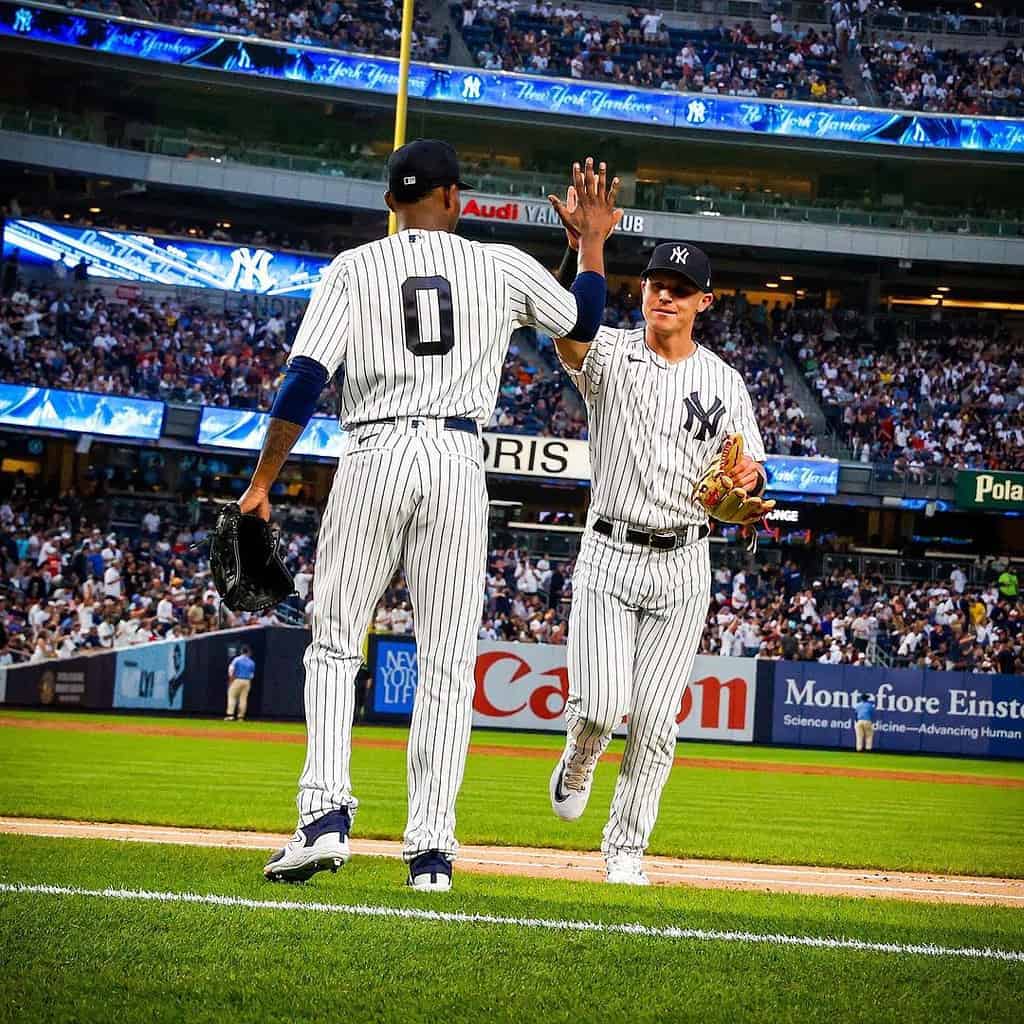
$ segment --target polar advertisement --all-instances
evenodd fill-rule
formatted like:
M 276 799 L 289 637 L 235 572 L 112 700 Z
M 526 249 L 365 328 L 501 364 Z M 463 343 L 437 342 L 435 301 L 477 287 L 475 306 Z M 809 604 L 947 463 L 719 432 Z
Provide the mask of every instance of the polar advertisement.
M 684 94 L 537 76 L 412 62 L 407 91 L 415 99 L 506 110 L 691 129 L 923 148 L 1024 153 L 1024 121 L 990 117 L 969 117 L 701 94 Z M 0 0 L 0 35 L 197 69 L 388 95 L 397 93 L 398 61 L 394 59 L 167 26 L 59 8 Z
M 772 742 L 787 745 L 854 748 L 854 693 L 872 694 L 876 704 L 874 748 L 883 751 L 908 751 L 1018 758 L 1024 757 L 1024 696 L 1019 677 L 910 669 L 861 668 L 804 663 L 778 662 L 775 666 Z
M 565 646 L 481 641 L 475 669 L 474 727 L 564 732 L 564 711 L 569 688 Z M 749 743 L 753 741 L 757 662 L 753 659 L 698 656 L 677 714 L 679 738 Z M 410 715 L 418 679 L 415 643 L 411 637 L 381 637 L 377 639 L 374 672 L 373 710 L 379 714 Z M 625 735 L 629 721 L 625 718 L 615 735 Z
M 59 261 L 71 270 L 84 259 L 91 277 L 230 291 L 250 292 L 270 296 L 307 299 L 331 258 L 280 250 L 126 232 L 102 227 L 87 227 L 14 218 L 3 223 L 3 254 L 6 259 L 17 250 L 20 263 L 50 266 Z

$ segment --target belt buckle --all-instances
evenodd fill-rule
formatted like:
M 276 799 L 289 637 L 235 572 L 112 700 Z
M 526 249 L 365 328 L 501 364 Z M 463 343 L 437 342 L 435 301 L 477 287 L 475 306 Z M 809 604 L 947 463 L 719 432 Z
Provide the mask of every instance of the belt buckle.
M 668 531 L 650 532 L 649 546 L 653 548 L 655 538 L 660 540 L 667 539 L 671 539 L 672 543 L 670 547 L 663 548 L 663 550 L 672 550 L 680 544 L 680 538 L 677 531 Z

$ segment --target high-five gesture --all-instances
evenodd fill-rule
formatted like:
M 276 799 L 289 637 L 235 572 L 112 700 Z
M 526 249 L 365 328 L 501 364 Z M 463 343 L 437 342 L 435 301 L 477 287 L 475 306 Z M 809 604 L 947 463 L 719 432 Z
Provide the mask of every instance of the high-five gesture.
M 616 176 L 608 186 L 606 164 L 601 161 L 595 174 L 593 158 L 587 158 L 583 168 L 576 162 L 572 168 L 572 183 L 569 187 L 564 202 L 554 195 L 549 195 L 549 201 L 561 220 L 571 248 L 579 250 L 581 239 L 589 234 L 589 241 L 600 245 L 608 238 L 622 217 L 622 210 L 615 207 L 620 182 Z

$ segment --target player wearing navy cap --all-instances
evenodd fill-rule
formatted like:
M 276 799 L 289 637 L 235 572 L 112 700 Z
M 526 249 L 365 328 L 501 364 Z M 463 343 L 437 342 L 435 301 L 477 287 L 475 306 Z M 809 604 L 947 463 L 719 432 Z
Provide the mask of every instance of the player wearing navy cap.
M 727 434 L 740 433 L 750 454 L 738 467 L 737 484 L 754 492 L 764 488 L 763 444 L 742 376 L 692 338 L 695 321 L 713 302 L 711 264 L 706 254 L 693 244 L 681 241 L 658 244 L 640 278 L 644 323 L 629 331 L 602 327 L 591 343 L 556 338 L 557 354 L 588 405 L 592 488 L 589 515 L 574 576 L 568 642 L 567 743 L 550 781 L 550 797 L 555 814 L 570 821 L 580 817 L 588 802 L 594 769 L 615 728 L 628 716 L 627 742 L 602 843 L 609 882 L 647 885 L 642 862 L 674 756 L 678 727 L 676 719 L 699 644 L 710 595 L 709 529 L 707 511 L 695 498 L 696 486 Z M 576 198 L 571 190 L 565 204 L 554 199 L 572 245 L 578 232 Z
M 291 841 L 264 867 L 268 879 L 297 881 L 344 863 L 349 857 L 348 835 L 357 809 L 349 768 L 356 676 L 362 661 L 361 646 L 374 606 L 399 565 L 405 568 L 415 617 L 419 676 L 408 746 L 408 819 L 403 842 L 410 886 L 427 891 L 449 890 L 455 849 L 455 802 L 463 774 L 471 726 L 476 640 L 485 569 L 488 505 L 480 430 L 492 412 L 511 333 L 521 325 L 588 342 L 599 326 L 605 295 L 603 243 L 611 227 L 617 183 L 606 186 L 604 167 L 577 169 L 581 222 L 580 273 L 567 291 L 535 259 L 510 246 L 478 243 L 455 236 L 464 183 L 453 148 L 437 140 L 419 140 L 397 150 L 389 160 L 387 206 L 397 215 L 398 233 L 340 254 L 327 268 L 310 301 L 291 352 L 286 377 L 274 404 L 260 460 L 240 508 L 269 518 L 269 490 L 308 420 L 324 383 L 344 365 L 340 416 L 348 436 L 318 535 L 311 643 L 304 656 L 307 755 L 298 788 L 299 827 Z

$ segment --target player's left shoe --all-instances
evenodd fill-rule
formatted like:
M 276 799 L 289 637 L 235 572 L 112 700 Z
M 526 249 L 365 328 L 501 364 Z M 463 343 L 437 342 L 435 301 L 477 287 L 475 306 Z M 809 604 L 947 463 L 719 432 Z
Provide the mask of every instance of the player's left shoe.
M 418 891 L 427 892 L 449 892 L 452 886 L 452 861 L 448 856 L 435 850 L 431 850 L 417 856 L 409 862 L 409 873 L 406 885 Z
M 573 821 L 581 817 L 588 803 L 595 765 L 580 765 L 575 758 L 563 753 L 551 776 L 549 790 L 552 809 L 556 815 L 564 820 Z
M 650 886 L 650 881 L 642 869 L 642 855 L 620 851 L 606 855 L 606 882 L 613 884 L 618 884 L 638 886 Z
M 347 808 L 329 812 L 308 825 L 297 829 L 291 840 L 268 861 L 264 868 L 264 875 L 268 880 L 278 882 L 304 882 L 321 870 L 337 871 L 351 857 L 348 838 L 352 819 Z

